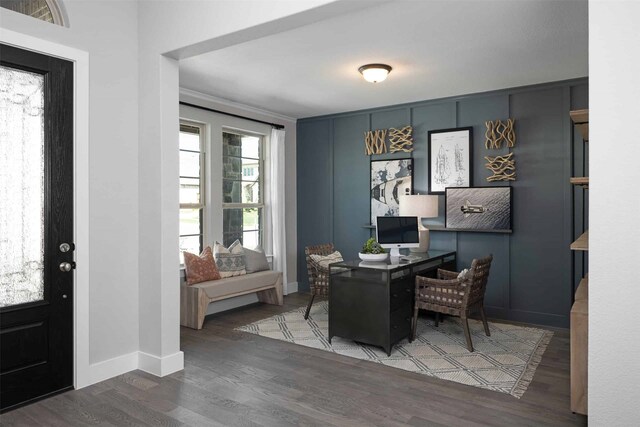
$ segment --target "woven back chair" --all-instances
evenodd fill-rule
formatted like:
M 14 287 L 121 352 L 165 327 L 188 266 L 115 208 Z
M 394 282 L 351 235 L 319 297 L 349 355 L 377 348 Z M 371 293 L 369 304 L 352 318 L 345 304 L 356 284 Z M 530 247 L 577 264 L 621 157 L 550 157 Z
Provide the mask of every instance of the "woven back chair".
M 470 312 L 474 309 L 479 310 L 486 335 L 490 337 L 490 333 L 483 305 L 485 292 L 488 280 L 491 263 L 493 258 L 491 254 L 487 258 L 474 259 L 468 273 L 462 279 L 458 278 L 459 273 L 438 269 L 436 279 L 418 276 L 416 278 L 414 315 L 412 325 L 411 340 L 415 339 L 416 334 L 418 313 L 419 309 L 432 311 L 436 313 L 435 327 L 437 327 L 440 313 L 460 317 L 463 325 L 468 350 L 473 353 L 473 347 L 467 319 Z
M 325 256 L 334 252 L 334 248 L 333 244 L 320 244 L 322 245 L 309 246 L 305 247 L 305 252 L 307 269 L 311 295 L 304 318 L 307 319 L 314 299 L 316 295 L 323 296 L 328 296 L 329 280 L 329 270 L 321 266 L 312 260 L 310 256 L 313 254 Z

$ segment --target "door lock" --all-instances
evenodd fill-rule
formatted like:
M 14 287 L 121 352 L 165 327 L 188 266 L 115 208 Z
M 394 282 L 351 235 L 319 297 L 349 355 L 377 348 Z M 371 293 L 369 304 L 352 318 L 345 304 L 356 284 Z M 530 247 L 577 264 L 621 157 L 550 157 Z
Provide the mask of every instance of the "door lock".
M 59 245 L 59 248 L 60 252 L 64 253 L 75 250 L 75 245 L 72 243 L 63 243 Z
M 64 272 L 68 272 L 76 268 L 76 266 L 75 262 L 62 262 L 59 266 L 60 271 Z

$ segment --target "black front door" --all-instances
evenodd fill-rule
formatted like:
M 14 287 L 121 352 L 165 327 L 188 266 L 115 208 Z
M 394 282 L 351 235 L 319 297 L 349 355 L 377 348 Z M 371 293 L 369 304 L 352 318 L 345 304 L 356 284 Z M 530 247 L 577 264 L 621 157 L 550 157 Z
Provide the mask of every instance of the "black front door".
M 73 64 L 67 61 L 0 44 L 0 410 L 4 411 L 28 402 L 72 387 L 73 373 L 73 213 Z

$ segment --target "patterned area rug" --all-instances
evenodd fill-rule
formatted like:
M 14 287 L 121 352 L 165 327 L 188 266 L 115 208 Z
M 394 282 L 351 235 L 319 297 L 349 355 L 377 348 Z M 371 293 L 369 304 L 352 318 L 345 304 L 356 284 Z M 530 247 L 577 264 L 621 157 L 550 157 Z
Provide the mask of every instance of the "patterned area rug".
M 419 317 L 417 338 L 411 344 L 406 339 L 395 345 L 390 357 L 380 348 L 357 343 L 350 340 L 334 337 L 330 345 L 327 339 L 328 331 L 328 301 L 313 304 L 309 319 L 304 320 L 304 307 L 237 328 L 238 330 L 369 361 L 383 364 L 397 368 L 464 384 L 509 394 L 517 398 L 522 396 L 532 380 L 537 367 L 553 333 L 545 330 L 499 323 L 489 323 L 491 336 L 485 336 L 481 321 L 469 320 L 475 352 L 471 353 L 466 349 L 464 334 L 459 319 L 446 316 L 437 329 L 430 318 Z

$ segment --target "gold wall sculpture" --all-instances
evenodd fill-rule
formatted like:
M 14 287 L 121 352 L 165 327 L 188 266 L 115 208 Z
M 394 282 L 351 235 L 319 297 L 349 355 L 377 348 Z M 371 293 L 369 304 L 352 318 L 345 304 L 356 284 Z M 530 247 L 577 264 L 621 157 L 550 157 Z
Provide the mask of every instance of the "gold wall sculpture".
M 485 156 L 487 162 L 485 166 L 494 173 L 492 176 L 486 178 L 487 182 L 502 181 L 515 181 L 516 177 L 514 153 L 509 153 L 508 155 L 495 157 Z
M 387 153 L 387 149 L 385 141 L 387 130 L 385 129 L 379 129 L 381 130 L 369 131 L 364 133 L 365 139 L 365 151 L 366 155 L 379 154 Z
M 501 120 L 489 121 L 485 122 L 486 129 L 485 134 L 485 148 L 490 149 L 501 149 L 503 141 L 509 149 L 515 146 L 516 139 L 515 130 L 515 120 L 510 118 L 503 122 Z
M 413 130 L 411 126 L 406 126 L 401 129 L 391 128 L 389 130 L 389 141 L 390 143 L 389 150 L 391 153 L 398 152 L 412 152 L 414 148 L 413 147 L 412 130 Z

